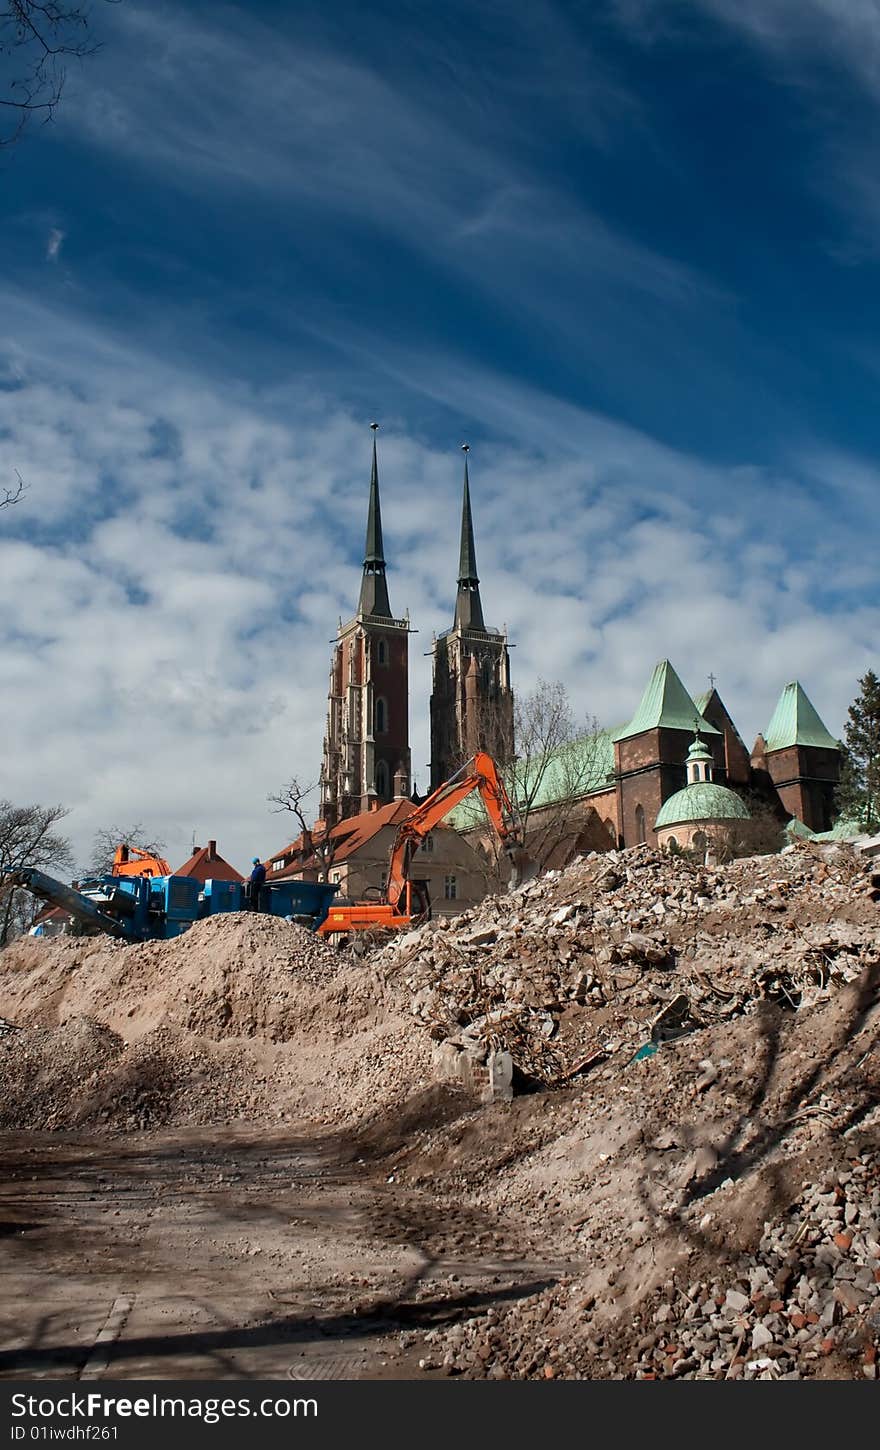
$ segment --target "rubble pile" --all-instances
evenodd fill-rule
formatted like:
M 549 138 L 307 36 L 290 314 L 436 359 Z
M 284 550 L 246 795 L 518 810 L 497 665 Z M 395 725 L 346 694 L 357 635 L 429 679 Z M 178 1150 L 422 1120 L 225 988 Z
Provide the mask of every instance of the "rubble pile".
M 781 1223 L 767 1223 L 756 1253 L 742 1260 L 736 1273 L 720 1280 L 692 1282 L 653 1311 L 651 1329 L 638 1344 L 639 1359 L 635 1377 L 798 1379 L 810 1374 L 817 1360 L 836 1352 L 857 1361 L 858 1371 L 869 1380 L 877 1378 L 876 1341 L 880 1327 L 880 1155 L 866 1151 L 851 1158 L 846 1168 L 806 1187 Z
M 722 1275 L 692 1279 L 675 1272 L 669 1285 L 639 1304 L 637 1312 L 616 1324 L 600 1317 L 598 1299 L 570 1276 L 506 1309 L 476 1314 L 450 1329 L 431 1330 L 421 1338 L 427 1354 L 423 1367 L 472 1378 L 772 1379 L 796 1380 L 821 1376 L 878 1379 L 877 1352 L 880 1330 L 880 1153 L 866 1148 L 847 1159 L 845 1167 L 807 1185 L 781 1220 L 767 1223 L 755 1253 L 743 1255 Z
M 508 896 L 492 897 L 454 920 L 441 919 L 386 946 L 373 963 L 411 996 L 411 1010 L 436 1043 L 440 1072 L 471 1084 L 492 1054 L 508 1052 L 521 1079 L 544 1085 L 564 1083 L 603 1060 L 751 1010 L 767 998 L 795 1008 L 822 1000 L 834 987 L 856 980 L 876 946 L 876 906 L 880 883 L 876 865 L 843 846 L 797 845 L 777 856 L 752 858 L 713 870 L 644 848 L 589 856 Z

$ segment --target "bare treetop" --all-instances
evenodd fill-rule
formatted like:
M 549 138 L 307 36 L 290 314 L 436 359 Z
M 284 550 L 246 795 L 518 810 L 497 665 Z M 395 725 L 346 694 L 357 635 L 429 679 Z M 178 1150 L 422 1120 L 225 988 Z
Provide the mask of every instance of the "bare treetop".
M 51 119 L 60 100 L 66 76 L 66 62 L 70 57 L 81 58 L 94 53 L 101 47 L 90 35 L 89 6 L 53 0 L 0 0 L 0 146 L 9 145 L 18 139 L 29 120 L 38 117 L 44 121 Z

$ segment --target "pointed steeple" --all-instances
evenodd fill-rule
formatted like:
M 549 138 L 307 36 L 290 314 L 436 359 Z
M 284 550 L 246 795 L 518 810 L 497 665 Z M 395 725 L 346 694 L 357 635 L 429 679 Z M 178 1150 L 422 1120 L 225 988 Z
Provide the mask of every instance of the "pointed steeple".
M 485 629 L 479 590 L 469 487 L 468 460 L 469 445 L 463 443 L 462 448 L 465 454 L 458 589 L 455 612 L 454 629 Z
M 362 583 L 357 613 L 375 615 L 391 618 L 385 570 L 378 479 L 376 436 L 378 425 L 374 422 L 371 426 L 373 432 L 372 461 L 369 504 Z

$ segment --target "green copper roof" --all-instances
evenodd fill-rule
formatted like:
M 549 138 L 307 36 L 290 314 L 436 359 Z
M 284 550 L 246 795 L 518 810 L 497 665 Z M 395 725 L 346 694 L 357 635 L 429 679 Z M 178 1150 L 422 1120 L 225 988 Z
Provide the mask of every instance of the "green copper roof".
M 812 833 L 812 839 L 822 842 L 841 841 L 853 840 L 866 833 L 858 821 L 841 819 L 828 831 L 819 833 Z
M 712 762 L 712 756 L 706 744 L 698 735 L 694 739 L 688 751 L 687 762 L 698 761 L 703 761 Z
M 794 681 L 786 685 L 780 697 L 769 725 L 764 733 L 766 750 L 770 752 L 796 745 L 837 750 L 838 743 L 830 734 L 798 681 Z
M 786 824 L 784 829 L 787 836 L 797 839 L 812 839 L 814 834 L 799 818 L 793 816 Z
M 700 694 L 693 697 L 694 703 L 702 715 L 711 698 L 714 690 L 710 689 L 709 691 L 705 691 Z
M 741 798 L 728 788 L 712 782 L 695 782 L 671 796 L 662 806 L 655 821 L 655 829 L 686 823 L 724 819 L 749 819 L 749 813 Z
M 721 733 L 704 718 L 668 660 L 663 660 L 656 665 L 653 674 L 631 722 L 613 735 L 615 740 L 630 738 L 650 729 L 659 727 L 693 732 L 697 723 L 702 734 L 717 736 Z
M 532 809 L 549 804 L 567 796 L 574 785 L 578 795 L 592 793 L 613 787 L 614 762 L 613 729 L 605 729 L 584 736 L 552 753 L 538 784 Z M 485 818 L 479 797 L 472 796 L 450 812 L 447 821 L 461 831 L 472 828 Z M 525 775 L 527 768 L 521 760 L 502 767 L 502 775 L 509 794 L 514 801 L 527 795 L 528 781 Z M 540 770 L 540 765 L 536 762 L 531 764 L 532 771 Z

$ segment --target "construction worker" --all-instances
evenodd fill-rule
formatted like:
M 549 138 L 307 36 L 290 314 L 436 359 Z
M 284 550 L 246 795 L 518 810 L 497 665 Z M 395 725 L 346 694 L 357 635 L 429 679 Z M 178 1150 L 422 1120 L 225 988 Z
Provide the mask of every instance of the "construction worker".
M 260 892 L 266 878 L 266 868 L 256 856 L 253 860 L 253 868 L 250 876 L 249 889 L 249 903 L 251 911 L 260 911 Z

